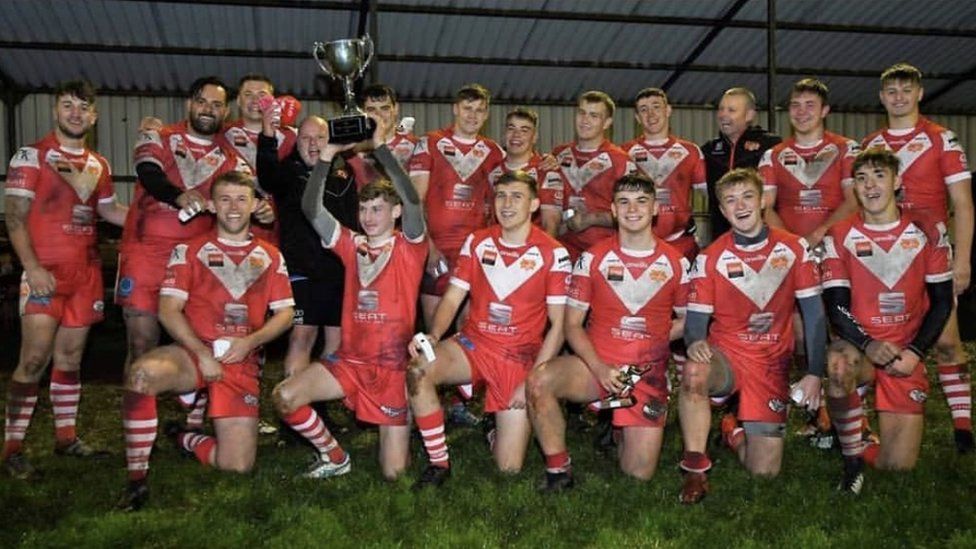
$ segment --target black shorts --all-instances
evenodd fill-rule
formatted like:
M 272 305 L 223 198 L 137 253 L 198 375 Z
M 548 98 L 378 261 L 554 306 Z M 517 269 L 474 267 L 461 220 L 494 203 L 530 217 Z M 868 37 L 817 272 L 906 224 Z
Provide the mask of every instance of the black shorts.
M 343 294 L 343 287 L 342 282 L 327 281 L 304 278 L 290 281 L 295 302 L 294 325 L 327 326 L 337 327 L 341 325 L 341 317 Z

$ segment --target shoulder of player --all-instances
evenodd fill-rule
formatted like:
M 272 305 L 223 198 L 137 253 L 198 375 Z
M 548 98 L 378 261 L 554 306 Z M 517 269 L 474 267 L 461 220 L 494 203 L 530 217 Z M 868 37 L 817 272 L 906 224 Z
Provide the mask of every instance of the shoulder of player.
M 917 212 L 909 210 L 902 210 L 901 215 L 901 222 L 897 230 L 904 230 L 913 227 L 924 235 L 930 241 L 935 245 L 948 238 L 948 229 L 945 223 L 941 221 L 936 221 Z

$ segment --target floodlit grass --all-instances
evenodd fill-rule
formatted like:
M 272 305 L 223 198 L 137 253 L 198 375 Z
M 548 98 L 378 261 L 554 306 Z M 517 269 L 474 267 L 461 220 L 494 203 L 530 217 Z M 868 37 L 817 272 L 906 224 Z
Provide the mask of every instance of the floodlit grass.
M 799 437 L 789 437 L 783 474 L 772 480 L 750 478 L 726 450 L 713 449 L 712 493 L 698 506 L 688 507 L 678 504 L 680 440 L 674 414 L 670 419 L 661 464 L 653 481 L 634 483 L 618 472 L 615 460 L 592 449 L 593 431 L 572 432 L 569 441 L 578 482 L 576 490 L 558 496 L 540 496 L 535 489 L 543 474 L 542 459 L 533 447 L 523 473 L 509 477 L 495 472 L 479 429 L 455 429 L 450 432 L 454 476 L 441 490 L 415 494 L 409 488 L 423 462 L 420 445 L 414 441 L 415 461 L 408 476 L 393 484 L 383 481 L 375 461 L 376 431 L 354 426 L 338 405 L 330 408 L 333 419 L 350 430 L 336 435 L 353 457 L 353 472 L 343 477 L 325 481 L 296 479 L 312 454 L 300 447 L 276 448 L 273 437 L 263 437 L 254 474 L 242 476 L 209 471 L 179 455 L 161 435 L 151 465 L 151 503 L 138 514 L 122 514 L 112 510 L 125 482 L 119 388 L 104 380 L 85 385 L 79 428 L 86 441 L 114 450 L 116 457 L 106 462 L 84 462 L 52 456 L 53 428 L 45 389 L 28 436 L 27 453 L 45 475 L 42 480 L 27 484 L 0 476 L 0 547 L 135 547 L 355 546 L 360 547 L 432 546 L 743 547 L 834 547 L 881 546 L 976 547 L 976 456 L 956 456 L 946 406 L 933 379 L 933 393 L 928 406 L 928 423 L 919 468 L 908 474 L 869 472 L 863 496 L 856 499 L 833 491 L 840 474 L 840 453 L 815 450 Z M 161 420 L 178 417 L 175 402 L 160 399 Z M 10 373 L 8 354 L 0 379 L 5 389 Z M 96 334 L 95 345 L 104 350 L 105 342 Z M 267 370 L 273 374 L 281 370 L 275 362 Z M 264 417 L 272 417 L 265 397 Z

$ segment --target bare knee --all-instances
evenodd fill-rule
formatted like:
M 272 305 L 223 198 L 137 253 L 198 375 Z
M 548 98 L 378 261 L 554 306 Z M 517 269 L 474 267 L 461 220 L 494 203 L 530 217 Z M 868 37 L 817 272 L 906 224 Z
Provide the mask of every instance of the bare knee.
M 147 395 L 156 395 L 159 381 L 159 377 L 156 372 L 156 365 L 159 361 L 152 358 L 141 358 L 134 363 L 130 369 L 125 381 L 125 390 Z
M 622 472 L 635 479 L 641 481 L 648 481 L 653 477 L 656 471 L 656 463 L 651 463 L 643 460 L 639 462 L 621 462 L 621 468 Z
M 708 381 L 710 370 L 710 364 L 690 360 L 685 363 L 680 390 L 683 395 L 699 397 L 706 397 L 708 393 Z
M 523 465 L 523 460 L 517 457 L 496 455 L 495 458 L 496 464 L 499 471 L 504 474 L 513 475 L 520 473 Z
M 38 381 L 43 374 L 49 361 L 47 354 L 42 351 L 35 351 L 31 350 L 23 353 L 18 367 L 19 373 L 33 382 Z
M 406 378 L 407 384 L 408 394 L 412 397 L 417 395 L 424 390 L 432 383 L 425 368 L 415 365 L 413 365 L 408 369 Z
M 224 471 L 241 474 L 250 473 L 253 469 L 255 460 L 253 456 L 243 456 L 231 459 L 225 459 L 218 463 L 218 468 Z
M 395 481 L 403 474 L 406 469 L 406 463 L 399 463 L 383 463 L 381 466 L 381 471 L 385 480 L 390 481 Z
M 951 337 L 946 337 L 944 333 L 933 347 L 933 357 L 938 364 L 951 364 L 965 361 L 965 358 L 961 343 L 957 338 Z
M 273 404 L 278 414 L 284 416 L 292 414 L 299 406 L 296 399 L 295 391 L 290 387 L 289 379 L 281 382 L 274 388 L 272 396 L 273 400 Z
M 538 408 L 540 404 L 544 404 L 548 397 L 550 397 L 552 392 L 549 387 L 550 377 L 545 363 L 532 370 L 526 380 L 526 386 L 527 400 L 529 407 L 534 409 Z

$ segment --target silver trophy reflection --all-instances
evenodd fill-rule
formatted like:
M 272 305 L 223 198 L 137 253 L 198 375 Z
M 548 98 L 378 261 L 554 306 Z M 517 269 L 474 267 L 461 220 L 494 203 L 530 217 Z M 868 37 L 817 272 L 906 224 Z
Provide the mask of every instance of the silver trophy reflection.
M 341 81 L 344 93 L 343 111 L 340 116 L 328 120 L 330 143 L 340 144 L 360 142 L 371 137 L 376 127 L 375 121 L 367 117 L 363 111 L 358 108 L 354 92 L 354 82 L 362 76 L 372 59 L 374 50 L 372 41 L 367 33 L 362 39 L 346 39 L 327 42 L 315 42 L 313 46 L 313 56 L 322 70 L 330 77 Z

